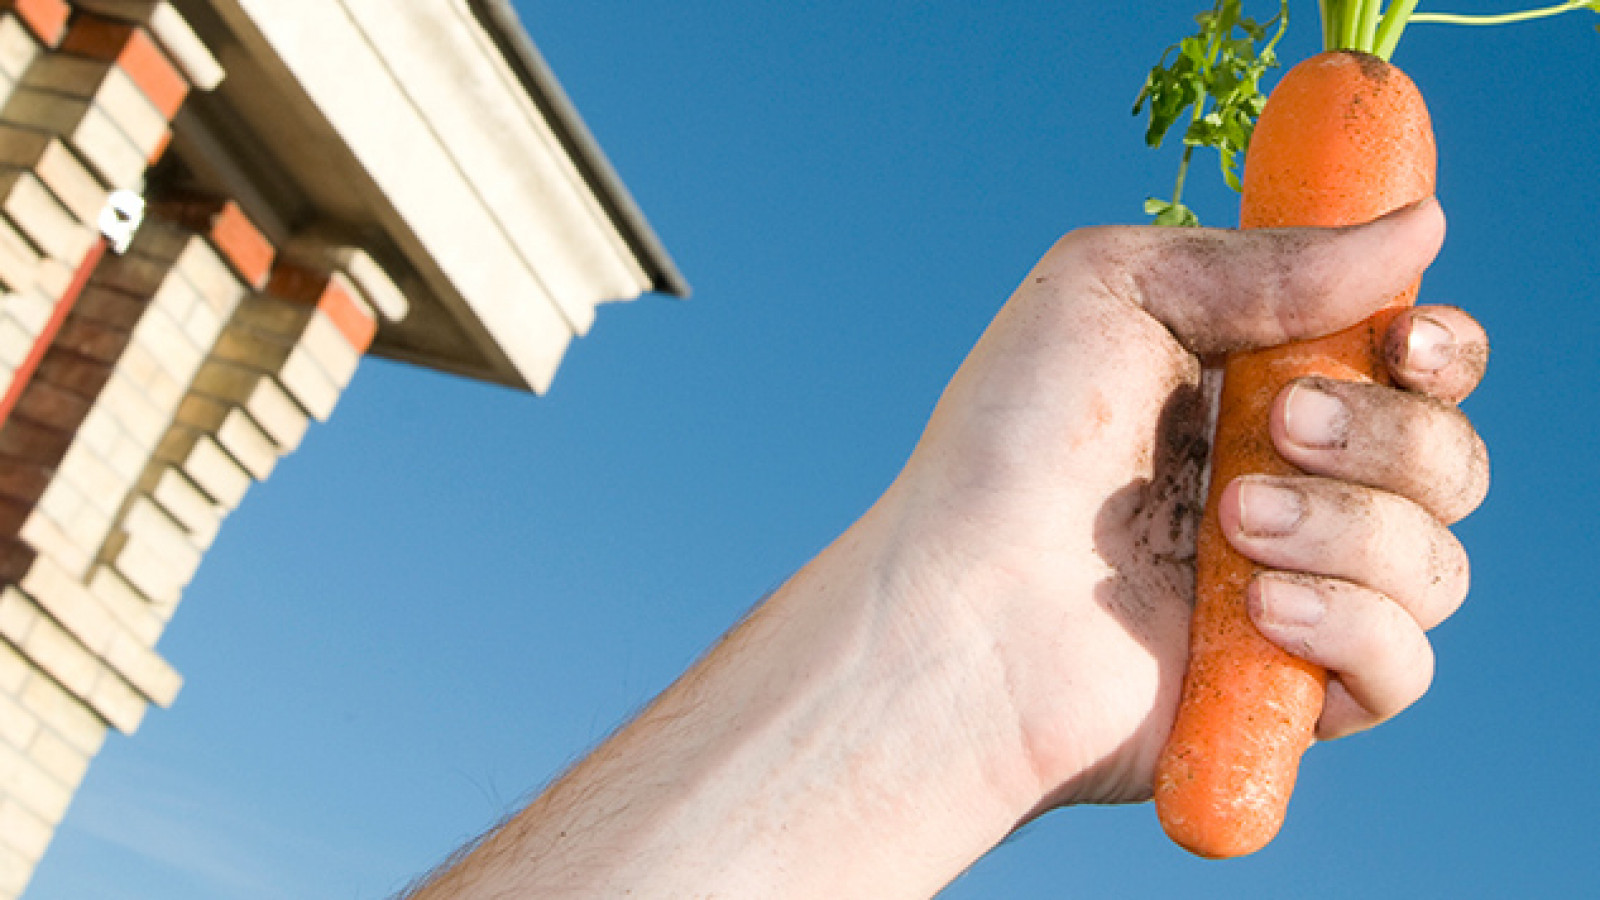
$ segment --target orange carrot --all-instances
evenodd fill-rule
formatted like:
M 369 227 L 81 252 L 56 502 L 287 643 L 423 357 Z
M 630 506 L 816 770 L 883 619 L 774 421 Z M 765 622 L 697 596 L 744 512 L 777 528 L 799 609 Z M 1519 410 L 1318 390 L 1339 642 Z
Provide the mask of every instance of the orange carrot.
M 1266 424 L 1273 399 L 1294 377 L 1321 375 L 1348 380 L 1384 379 L 1381 337 L 1394 314 L 1415 300 L 1415 285 L 1366 323 L 1325 338 L 1262 351 L 1233 353 L 1227 360 L 1213 460 L 1212 486 L 1199 538 L 1196 598 L 1189 665 L 1175 727 L 1158 765 L 1154 791 L 1159 818 L 1171 839 L 1198 855 L 1221 859 L 1251 853 L 1268 843 L 1281 826 L 1303 751 L 1310 745 L 1324 696 L 1327 672 L 1287 654 L 1260 635 L 1245 612 L 1245 588 L 1259 568 L 1233 550 L 1220 532 L 1216 508 L 1224 486 L 1249 473 L 1298 474 L 1273 449 Z M 1243 172 L 1242 228 L 1337 227 L 1367 222 L 1434 193 L 1435 151 L 1429 115 L 1411 79 L 1381 58 L 1353 50 L 1319 53 L 1290 70 L 1273 91 L 1251 137 Z

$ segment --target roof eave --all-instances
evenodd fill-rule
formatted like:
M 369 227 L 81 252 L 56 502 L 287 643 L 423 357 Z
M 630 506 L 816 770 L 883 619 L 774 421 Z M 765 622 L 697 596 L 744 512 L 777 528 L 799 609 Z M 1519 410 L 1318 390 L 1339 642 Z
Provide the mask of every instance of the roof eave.
M 682 298 L 690 296 L 691 288 L 527 33 L 510 0 L 467 0 L 468 6 L 490 36 L 531 99 L 546 118 L 554 134 L 651 280 L 653 291 Z

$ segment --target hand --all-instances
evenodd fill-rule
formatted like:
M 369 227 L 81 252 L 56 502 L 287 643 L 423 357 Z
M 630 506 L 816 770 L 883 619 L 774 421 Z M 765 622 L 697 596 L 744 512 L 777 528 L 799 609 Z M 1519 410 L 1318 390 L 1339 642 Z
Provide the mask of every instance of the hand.
M 1044 258 L 1000 314 L 950 385 L 906 471 L 884 499 L 900 509 L 901 534 L 935 565 L 920 578 L 959 596 L 974 642 L 988 646 L 993 707 L 1014 718 L 1018 761 L 1036 781 L 1041 801 L 1033 812 L 1068 802 L 1133 800 L 1148 797 L 1154 760 L 1170 729 L 1185 663 L 1207 423 L 1201 359 L 1218 351 L 1317 336 L 1357 323 L 1417 278 L 1442 241 L 1443 218 L 1431 200 L 1368 226 L 1337 232 L 1227 232 L 1107 228 L 1070 234 Z M 1389 336 L 1390 371 L 1399 389 L 1316 380 L 1298 382 L 1277 399 L 1272 436 L 1281 454 L 1310 474 L 1299 479 L 1251 479 L 1229 486 L 1222 511 L 1224 530 L 1240 552 L 1277 571 L 1251 586 L 1252 612 L 1267 638 L 1335 673 L 1318 733 L 1330 738 L 1372 726 L 1404 709 L 1427 689 L 1433 665 L 1425 632 L 1455 610 L 1467 591 L 1466 555 L 1445 526 L 1477 507 L 1487 487 L 1487 464 L 1480 440 L 1453 405 L 1478 384 L 1487 350 L 1482 330 L 1460 310 L 1432 307 L 1401 314 Z M 1300 497 L 1306 513 L 1289 532 L 1251 538 L 1247 525 L 1268 511 L 1273 485 Z
M 1442 240 L 1442 219 L 1431 201 L 1368 226 L 1337 232 L 1217 232 L 1139 228 L 1078 231 L 1054 247 L 1008 303 L 953 380 L 902 474 L 873 507 L 634 719 L 415 897 L 539 896 L 929 897 L 1028 816 L 1057 804 L 1144 798 L 1173 718 L 1184 665 L 1208 422 L 1201 359 L 1218 351 L 1324 334 L 1360 321 L 1416 278 Z M 1432 665 L 1425 632 L 1462 602 L 1466 557 L 1443 525 L 1476 507 L 1488 479 L 1480 442 L 1453 405 L 1478 383 L 1485 351 L 1482 331 L 1459 310 L 1432 308 L 1403 314 L 1389 338 L 1395 389 L 1311 380 L 1280 396 L 1271 429 L 1280 451 L 1310 475 L 1269 482 L 1248 477 L 1229 487 L 1221 520 L 1238 549 L 1272 569 L 1251 590 L 1259 624 L 1270 639 L 1336 672 L 1320 725 L 1324 737 L 1348 733 L 1395 714 L 1425 690 Z M 1289 489 L 1305 509 L 1292 528 L 1259 529 L 1271 488 Z

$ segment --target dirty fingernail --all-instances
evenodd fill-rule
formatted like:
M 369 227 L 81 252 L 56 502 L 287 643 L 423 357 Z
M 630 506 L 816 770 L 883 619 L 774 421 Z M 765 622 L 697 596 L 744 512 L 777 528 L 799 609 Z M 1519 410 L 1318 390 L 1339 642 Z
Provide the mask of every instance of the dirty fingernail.
M 1290 534 L 1300 525 L 1306 514 L 1306 500 L 1299 491 L 1268 482 L 1247 479 L 1239 487 L 1239 516 L 1240 528 L 1245 534 L 1255 537 L 1280 537 Z
M 1348 409 L 1342 401 L 1330 394 L 1318 389 L 1295 383 L 1291 388 L 1285 404 L 1284 428 L 1288 438 L 1299 445 L 1309 447 L 1331 447 L 1342 446 L 1347 442 L 1351 416 Z
M 1419 315 L 1412 319 L 1406 346 L 1406 367 L 1422 374 L 1433 374 L 1444 368 L 1454 357 L 1456 342 L 1454 334 L 1443 324 L 1430 317 Z
M 1251 611 L 1258 622 L 1264 625 L 1275 625 L 1285 627 L 1309 627 L 1320 623 L 1326 612 L 1326 604 L 1319 592 L 1307 585 L 1283 579 L 1262 577 L 1257 580 L 1252 598 Z

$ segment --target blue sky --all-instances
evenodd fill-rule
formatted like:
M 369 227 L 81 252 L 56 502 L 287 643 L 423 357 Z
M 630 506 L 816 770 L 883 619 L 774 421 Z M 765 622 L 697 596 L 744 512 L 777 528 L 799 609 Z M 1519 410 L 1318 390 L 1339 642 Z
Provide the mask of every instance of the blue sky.
M 173 710 L 153 710 L 134 738 L 113 737 L 94 765 L 28 895 L 36 900 L 385 898 L 520 802 L 661 688 L 734 620 L 862 512 L 902 464 L 944 382 L 1026 269 L 1064 230 L 1139 219 L 1144 196 L 1168 191 L 1176 157 L 1144 150 L 1130 103 L 1155 56 L 1188 29 L 1203 0 L 1135 4 L 670 0 L 523 1 L 518 5 L 535 40 L 697 291 L 688 303 L 659 298 L 607 307 L 542 399 L 379 361 L 366 362 L 335 413 L 230 518 L 160 647 L 188 679 Z M 1600 194 L 1600 40 L 1590 15 L 1508 29 L 1414 28 L 1395 57 L 1429 97 L 1441 150 L 1440 193 L 1452 230 L 1423 294 L 1473 310 L 1495 341 L 1489 380 L 1467 406 L 1491 446 L 1496 481 L 1484 509 L 1457 529 L 1474 557 L 1474 591 L 1463 611 L 1437 631 L 1438 681 L 1422 703 L 1385 728 L 1312 751 L 1284 834 L 1264 852 L 1240 862 L 1200 863 L 1167 843 L 1148 806 L 1061 811 L 1030 827 L 949 888 L 944 897 L 1577 896 L 1593 888 L 1600 718 L 1595 670 L 1597 522 L 1597 198 Z M 1190 195 L 1204 220 L 1227 226 L 1235 212 L 1206 162 Z M 1292 0 L 1298 18 L 1282 51 L 1292 61 L 1315 50 L 1314 4 Z M 1463 0 L 1453 10 L 1505 8 Z

